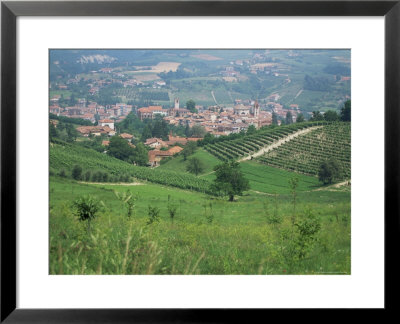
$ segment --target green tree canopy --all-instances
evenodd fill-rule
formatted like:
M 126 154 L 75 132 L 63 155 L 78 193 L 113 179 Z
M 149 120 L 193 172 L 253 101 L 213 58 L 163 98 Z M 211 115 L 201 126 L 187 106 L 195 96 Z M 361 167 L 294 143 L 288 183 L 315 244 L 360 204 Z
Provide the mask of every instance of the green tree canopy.
M 297 115 L 296 121 L 297 123 L 304 122 L 305 120 L 304 115 L 301 113 Z
M 53 141 L 53 139 L 58 137 L 58 132 L 56 128 L 53 123 L 50 123 L 49 126 L 49 137 L 50 141 Z
M 337 112 L 332 110 L 329 110 L 324 113 L 324 119 L 327 121 L 337 121 L 339 120 L 339 116 Z
M 276 113 L 274 111 L 272 114 L 272 125 L 278 125 L 278 117 Z
M 319 112 L 321 111 L 313 111 L 312 114 L 312 118 L 311 116 L 310 121 L 322 121 L 324 120 L 324 116 Z
M 203 138 L 206 133 L 206 131 L 204 127 L 200 125 L 195 125 L 190 129 L 189 133 L 190 137 Z
M 209 144 L 214 143 L 215 138 L 216 138 L 213 134 L 209 133 L 206 133 L 203 139 L 203 140 L 199 141 L 201 142 L 201 145 L 205 145 Z
M 341 109 L 341 114 L 340 112 L 341 120 L 344 121 L 351 121 L 351 100 L 347 100 L 344 104 L 344 105 Z
M 143 142 L 147 140 L 147 139 L 152 137 L 152 131 L 151 126 L 150 124 L 146 124 L 143 130 L 142 134 L 141 139 Z
M 134 150 L 129 144 L 126 140 L 118 136 L 113 136 L 110 140 L 110 142 L 108 147 L 107 154 L 116 158 L 121 159 L 119 160 L 129 161 L 133 158 L 130 158 L 135 155 L 135 151 Z
M 202 161 L 198 158 L 197 157 L 193 157 L 188 160 L 187 168 L 186 166 L 187 171 L 196 175 L 196 176 L 201 173 L 204 169 L 204 165 Z
M 254 125 L 250 125 L 247 130 L 246 134 L 249 135 L 256 133 L 256 127 Z
M 211 188 L 216 194 L 225 196 L 229 196 L 229 201 L 233 201 L 235 195 L 242 195 L 244 190 L 245 191 L 250 188 L 248 180 L 244 177 L 242 171 L 241 173 L 239 162 L 231 161 L 215 166 L 214 170 L 216 174 L 216 178 L 211 186 Z
M 136 145 L 135 149 L 134 147 L 134 154 L 132 158 L 132 162 L 135 162 L 137 165 L 142 166 L 146 166 L 149 160 L 148 159 L 148 151 L 143 143 L 139 142 Z
M 82 167 L 79 165 L 74 165 L 73 169 L 72 170 L 72 175 L 73 179 L 78 180 L 80 180 L 82 175 Z
M 184 161 L 186 161 L 188 156 L 189 156 L 195 152 L 197 148 L 197 142 L 193 141 L 189 141 L 185 146 L 183 151 L 182 152 L 184 159 Z
M 286 124 L 292 124 L 293 122 L 293 117 L 291 112 L 289 110 L 286 115 Z
M 152 137 L 155 137 L 160 138 L 164 140 L 167 140 L 168 138 L 168 131 L 169 131 L 167 122 L 160 117 L 157 117 L 154 121 L 153 125 L 152 126 Z
M 318 171 L 319 180 L 325 184 L 330 184 L 334 181 L 340 177 L 340 167 L 337 161 L 333 159 L 331 159 L 321 163 L 319 173 Z
M 194 100 L 190 99 L 186 102 L 186 107 L 189 111 L 193 112 L 197 112 L 196 107 L 195 109 L 195 105 L 196 105 Z

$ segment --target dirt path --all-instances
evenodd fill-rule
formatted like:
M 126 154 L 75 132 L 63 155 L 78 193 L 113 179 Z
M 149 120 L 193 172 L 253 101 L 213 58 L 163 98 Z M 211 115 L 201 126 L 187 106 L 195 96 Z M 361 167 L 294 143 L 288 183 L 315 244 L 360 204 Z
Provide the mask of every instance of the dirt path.
M 351 180 L 347 180 L 345 181 L 328 186 L 325 187 L 321 187 L 317 189 L 313 190 L 314 191 L 332 190 L 332 188 L 337 188 L 335 189 L 342 187 L 342 186 L 351 185 Z
M 253 157 L 254 158 L 262 155 L 266 153 L 295 138 L 301 135 L 307 134 L 308 133 L 314 130 L 323 127 L 321 126 L 315 126 L 309 128 L 300 130 L 285 137 L 269 145 L 264 147 L 260 150 L 255 153 L 252 154 L 242 158 L 237 161 L 239 162 L 243 162 L 241 161 L 249 160 Z
M 294 99 L 296 99 L 303 91 L 303 89 L 301 89 L 296 95 Z
M 144 185 L 144 183 L 137 182 L 129 183 L 117 183 L 99 182 L 85 182 L 81 181 L 78 183 L 84 184 L 101 185 L 121 186 L 133 186 Z
M 199 177 L 206 176 L 210 174 L 215 173 L 215 171 L 213 171 L 200 175 L 199 176 Z
M 217 103 L 216 99 L 214 95 L 214 93 L 215 92 L 211 91 L 211 94 L 217 106 L 218 105 L 218 101 Z
M 258 191 L 254 190 L 248 190 L 250 191 L 258 194 L 270 196 L 275 196 L 275 194 L 274 194 L 263 192 Z

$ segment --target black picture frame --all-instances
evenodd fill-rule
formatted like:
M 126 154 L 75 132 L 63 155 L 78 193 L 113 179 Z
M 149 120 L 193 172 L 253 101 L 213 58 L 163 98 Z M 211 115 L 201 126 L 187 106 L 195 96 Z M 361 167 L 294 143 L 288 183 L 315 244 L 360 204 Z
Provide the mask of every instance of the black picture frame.
M 399 170 L 400 145 L 399 141 L 400 117 L 400 0 L 387 1 L 269 1 L 104 1 L 98 2 L 72 1 L 68 2 L 50 1 L 5 1 L 1 3 L 1 314 L 0 323 L 121 323 L 163 323 L 236 322 L 244 315 L 249 319 L 264 315 L 265 310 L 216 309 L 212 310 L 176 309 L 17 309 L 16 274 L 16 212 L 17 208 L 16 195 L 16 130 L 16 44 L 17 39 L 16 20 L 18 16 L 384 16 L 385 22 L 385 218 L 385 311 L 395 311 L 397 305 L 395 296 L 399 281 L 395 265 L 398 255 L 400 219 Z

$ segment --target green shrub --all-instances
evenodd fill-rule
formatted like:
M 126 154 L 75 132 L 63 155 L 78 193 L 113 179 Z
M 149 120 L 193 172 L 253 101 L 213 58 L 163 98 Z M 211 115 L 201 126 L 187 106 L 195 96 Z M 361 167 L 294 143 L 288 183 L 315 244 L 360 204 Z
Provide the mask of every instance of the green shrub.
M 82 222 L 86 221 L 87 223 L 87 228 L 90 233 L 90 229 L 91 221 L 96 218 L 101 206 L 99 201 L 95 198 L 90 196 L 82 196 L 74 201 L 72 205 L 72 206 L 75 210 L 76 215 L 78 216 L 78 220 Z
M 148 217 L 147 225 L 160 221 L 160 210 L 156 207 L 154 207 L 148 206 Z
M 73 179 L 78 180 L 80 180 L 82 175 L 82 167 L 79 165 L 74 165 L 74 166 L 71 173 Z

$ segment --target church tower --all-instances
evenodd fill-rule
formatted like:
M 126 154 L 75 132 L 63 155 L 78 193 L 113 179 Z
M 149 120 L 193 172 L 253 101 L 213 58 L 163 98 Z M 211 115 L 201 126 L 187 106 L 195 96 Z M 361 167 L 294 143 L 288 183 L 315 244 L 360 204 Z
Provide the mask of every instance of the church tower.
M 254 110 L 253 112 L 254 118 L 258 118 L 259 117 L 259 113 L 260 109 L 259 106 L 258 101 L 255 101 L 254 106 Z
M 175 98 L 174 101 L 174 107 L 175 109 L 179 109 L 179 98 Z

